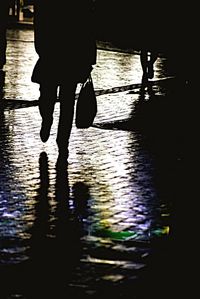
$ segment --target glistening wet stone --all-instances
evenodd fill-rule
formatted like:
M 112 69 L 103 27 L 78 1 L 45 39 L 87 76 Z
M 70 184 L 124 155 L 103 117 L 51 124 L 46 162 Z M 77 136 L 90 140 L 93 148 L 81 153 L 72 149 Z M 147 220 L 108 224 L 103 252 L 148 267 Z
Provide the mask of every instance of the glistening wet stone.
M 160 135 L 157 128 L 164 123 L 156 123 L 160 114 L 159 101 L 166 102 L 166 91 L 163 87 L 169 81 L 155 83 L 152 95 L 147 92 L 142 96 L 140 90 L 141 71 L 138 54 L 98 50 L 98 62 L 92 73 L 97 94 L 98 113 L 93 127 L 86 130 L 73 127 L 69 148 L 69 167 L 59 169 L 56 165 L 58 154 L 56 143 L 56 133 L 59 110 L 59 102 L 55 106 L 54 121 L 50 137 L 46 144 L 42 144 L 39 135 L 41 121 L 37 105 L 38 87 L 29 80 L 36 57 L 33 45 L 33 31 L 16 29 L 8 31 L 8 62 L 5 68 L 5 84 L 3 88 L 2 106 L 0 112 L 0 257 L 0 269 L 2 276 L 2 292 L 7 296 L 18 296 L 39 298 L 43 294 L 59 294 L 79 296 L 85 298 L 114 294 L 116 298 L 128 298 L 128 291 L 132 291 L 138 299 L 146 287 L 158 278 L 157 271 L 163 267 L 163 277 L 167 276 L 167 267 L 165 263 L 171 222 L 170 218 L 173 188 L 173 179 L 171 175 L 177 162 L 177 152 L 169 151 L 168 137 L 174 142 L 177 132 L 173 133 L 165 128 L 166 136 Z M 163 74 L 162 64 L 163 60 L 159 57 L 156 67 L 156 80 Z

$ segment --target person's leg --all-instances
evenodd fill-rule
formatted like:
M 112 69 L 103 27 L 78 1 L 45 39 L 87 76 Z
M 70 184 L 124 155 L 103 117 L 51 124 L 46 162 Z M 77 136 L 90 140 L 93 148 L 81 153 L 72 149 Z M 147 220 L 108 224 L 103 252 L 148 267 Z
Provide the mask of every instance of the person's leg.
M 141 65 L 143 72 L 144 76 L 147 72 L 148 62 L 148 51 L 146 49 L 142 49 L 140 52 L 140 59 Z
M 158 53 L 154 51 L 150 51 L 148 64 L 148 78 L 151 79 L 154 77 L 154 64 L 157 59 L 158 55 Z
M 7 41 L 7 36 L 6 38 L 7 30 L 8 21 L 9 11 L 9 6 L 8 1 L 0 1 L 2 2 L 0 5 L 0 70 L 4 68 L 3 67 L 6 63 L 6 59 Z
M 6 63 L 6 50 L 7 46 L 6 33 L 6 28 L 0 28 L 0 70 L 4 68 L 3 67 Z M 1 23 L 0 25 L 1 27 Z
M 76 81 L 71 83 L 69 82 L 65 85 L 64 83 L 60 88 L 59 98 L 60 100 L 60 111 L 59 122 L 58 126 L 57 139 L 56 139 L 59 151 L 59 153 L 63 153 L 67 154 L 68 152 L 68 145 L 72 127 L 74 114 L 75 97 L 75 93 L 77 85 Z
M 53 122 L 53 115 L 55 103 L 57 99 L 57 87 L 56 85 L 48 84 L 41 84 L 40 87 L 39 107 L 39 111 L 42 118 L 42 121 L 40 133 L 40 137 L 43 142 L 46 142 L 48 139 L 50 134 L 50 130 Z

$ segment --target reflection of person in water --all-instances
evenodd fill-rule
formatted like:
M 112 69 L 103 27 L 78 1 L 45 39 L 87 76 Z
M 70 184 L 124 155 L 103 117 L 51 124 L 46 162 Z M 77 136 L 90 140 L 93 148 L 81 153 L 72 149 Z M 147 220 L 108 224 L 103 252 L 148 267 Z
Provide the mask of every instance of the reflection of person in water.
M 88 211 L 88 200 L 90 196 L 88 186 L 83 182 L 76 182 L 73 186 L 72 188 L 74 201 L 74 205 L 75 211 L 78 216 L 80 220 L 87 217 Z
M 50 182 L 48 164 L 48 158 L 45 152 L 42 152 L 39 159 L 40 179 L 40 184 L 38 189 L 38 193 L 36 197 L 35 210 L 35 219 L 31 230 L 30 249 L 28 253 L 30 260 L 30 276 L 33 273 L 37 273 L 33 280 L 35 285 L 29 287 L 29 290 L 35 292 L 36 296 L 48 290 L 50 296 L 55 293 L 55 298 L 60 297 L 61 299 L 64 286 L 70 278 L 73 270 L 79 262 L 82 249 L 81 242 L 81 223 L 69 207 L 69 196 L 68 173 L 63 167 L 60 170 L 57 166 L 56 172 L 55 193 L 55 202 L 51 205 L 52 195 L 49 191 L 50 187 Z M 30 283 L 32 283 L 30 277 L 29 278 Z

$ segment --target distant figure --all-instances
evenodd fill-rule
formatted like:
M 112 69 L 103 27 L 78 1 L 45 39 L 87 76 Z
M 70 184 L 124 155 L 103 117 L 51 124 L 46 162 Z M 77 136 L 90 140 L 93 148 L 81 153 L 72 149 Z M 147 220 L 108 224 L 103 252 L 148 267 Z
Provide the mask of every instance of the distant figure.
M 56 141 L 58 146 L 59 154 L 67 156 L 68 150 L 68 144 L 72 127 L 74 113 L 75 97 L 75 93 L 78 83 L 85 82 L 96 63 L 96 43 L 93 31 L 93 0 L 88 0 L 68 1 L 62 0 L 57 3 L 53 1 L 48 1 L 48 6 L 44 0 L 34 0 L 34 23 L 35 49 L 39 57 L 33 70 L 31 81 L 40 84 L 39 110 L 42 120 L 40 135 L 42 142 L 46 142 L 49 137 L 53 119 L 54 107 L 58 96 L 60 103 L 60 114 Z
M 150 50 L 143 48 L 140 53 L 140 59 L 143 72 L 143 81 L 145 81 L 149 79 L 153 79 L 154 75 L 154 64 L 157 59 L 158 55 L 158 53 L 154 50 Z
M 162 47 L 163 40 L 163 36 L 157 34 L 157 28 L 159 25 L 162 29 L 164 27 L 160 25 L 161 12 L 163 16 L 160 6 L 156 2 L 150 1 L 144 3 L 143 1 L 137 1 L 135 8 L 138 13 L 134 20 L 134 24 L 140 24 L 135 34 L 138 44 L 138 48 L 140 51 L 140 61 L 143 73 L 142 80 L 143 83 L 148 82 L 148 79 L 154 79 L 154 65 L 158 57 L 158 53 Z
M 7 43 L 7 39 L 6 35 L 7 33 L 8 19 L 9 15 L 10 1 L 8 0 L 1 0 L 0 3 L 0 72 L 2 71 L 4 66 L 6 63 L 6 55 Z

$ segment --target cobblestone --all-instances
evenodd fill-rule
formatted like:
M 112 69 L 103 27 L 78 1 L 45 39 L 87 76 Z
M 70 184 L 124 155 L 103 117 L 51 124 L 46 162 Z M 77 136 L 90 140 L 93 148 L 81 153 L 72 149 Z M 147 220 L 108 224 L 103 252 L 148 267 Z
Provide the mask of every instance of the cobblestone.
M 62 298 L 73 296 L 83 298 L 112 297 L 125 299 L 144 298 L 154 293 L 154 298 L 160 298 L 160 294 L 155 285 L 160 283 L 168 277 L 170 258 L 171 205 L 173 204 L 174 176 L 178 168 L 181 155 L 180 143 L 182 136 L 178 127 L 174 127 L 177 106 L 174 104 L 174 112 L 169 115 L 169 108 L 175 96 L 173 92 L 174 78 L 170 73 L 167 79 L 164 75 L 165 58 L 159 58 L 156 67 L 156 78 L 152 83 L 153 93 L 141 93 L 141 72 L 138 54 L 98 49 L 98 63 L 92 72 L 98 101 L 98 113 L 93 127 L 86 130 L 73 127 L 70 141 L 68 170 L 64 171 L 56 168 L 57 150 L 55 139 L 60 103 L 56 104 L 53 127 L 50 138 L 46 144 L 42 144 L 39 137 L 40 121 L 37 104 L 38 87 L 30 82 L 30 74 L 36 58 L 33 46 L 33 30 L 10 29 L 8 35 L 8 60 L 5 70 L 5 80 L 0 107 L 0 217 L 0 268 L 2 279 L 2 299 L 15 298 Z M 170 288 L 164 290 L 167 297 Z

